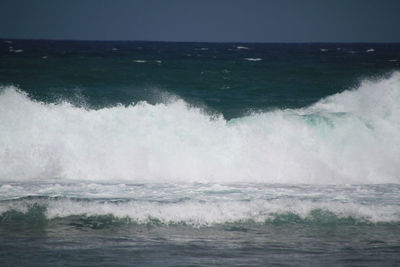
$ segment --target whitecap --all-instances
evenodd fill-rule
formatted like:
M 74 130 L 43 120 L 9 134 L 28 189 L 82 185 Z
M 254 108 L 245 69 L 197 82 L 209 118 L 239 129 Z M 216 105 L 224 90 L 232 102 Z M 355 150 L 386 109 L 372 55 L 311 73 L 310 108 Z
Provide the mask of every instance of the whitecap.
M 260 58 L 244 58 L 244 60 L 256 62 L 257 61 L 261 61 L 264 59 Z
M 358 88 L 330 96 L 307 108 L 278 110 L 254 114 L 226 121 L 222 116 L 209 115 L 201 109 L 191 106 L 181 99 L 153 105 L 142 101 L 134 105 L 92 109 L 77 107 L 67 102 L 59 103 L 45 103 L 32 100 L 27 94 L 12 86 L 0 89 L 0 181 L 28 181 L 46 179 L 86 180 L 95 182 L 122 181 L 131 183 L 142 182 L 207 182 L 231 183 L 235 182 L 317 184 L 399 183 L 400 127 L 400 72 L 395 72 L 392 76 L 379 80 L 362 82 Z

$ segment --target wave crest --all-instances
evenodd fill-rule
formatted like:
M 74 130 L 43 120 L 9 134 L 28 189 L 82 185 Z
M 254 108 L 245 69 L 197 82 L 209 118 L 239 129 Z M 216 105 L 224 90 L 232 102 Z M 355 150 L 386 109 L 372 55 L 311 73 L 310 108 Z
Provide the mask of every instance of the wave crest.
M 400 183 L 400 96 L 400 73 L 395 72 L 391 77 L 377 81 L 364 81 L 359 88 L 328 97 L 309 107 L 295 110 L 277 110 L 248 116 L 227 121 L 221 116 L 211 116 L 179 99 L 170 103 L 153 105 L 143 102 L 128 106 L 119 106 L 94 110 L 76 107 L 67 102 L 54 104 L 34 101 L 14 86 L 3 88 L 0 94 L 0 180 L 9 181 L 58 179 L 143 182 L 252 182 L 275 183 L 340 183 Z

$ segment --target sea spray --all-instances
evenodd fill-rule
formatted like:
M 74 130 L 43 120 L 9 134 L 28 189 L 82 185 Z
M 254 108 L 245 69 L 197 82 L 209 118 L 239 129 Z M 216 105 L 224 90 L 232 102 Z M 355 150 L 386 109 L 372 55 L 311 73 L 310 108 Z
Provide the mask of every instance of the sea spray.
M 18 40 L 4 40 L 0 47 L 0 266 L 11 266 L 100 265 L 131 266 L 221 265 L 226 266 L 304 265 L 309 266 L 378 265 L 399 266 L 400 245 L 399 120 L 399 44 L 270 44 L 129 42 Z M 24 53 L 9 52 L 10 45 Z
M 0 179 L 4 181 L 67 179 L 75 180 L 141 182 L 236 182 L 345 184 L 350 183 L 396 183 L 400 181 L 400 134 L 400 73 L 395 72 L 390 78 L 373 81 L 364 81 L 358 88 L 327 97 L 306 108 L 278 110 L 259 113 L 226 121 L 222 116 L 211 116 L 199 108 L 193 107 L 179 99 L 166 104 L 162 103 L 153 105 L 141 102 L 125 106 L 120 105 L 96 110 L 75 106 L 67 102 L 47 103 L 32 100 L 27 94 L 13 86 L 2 89 L 0 96 Z

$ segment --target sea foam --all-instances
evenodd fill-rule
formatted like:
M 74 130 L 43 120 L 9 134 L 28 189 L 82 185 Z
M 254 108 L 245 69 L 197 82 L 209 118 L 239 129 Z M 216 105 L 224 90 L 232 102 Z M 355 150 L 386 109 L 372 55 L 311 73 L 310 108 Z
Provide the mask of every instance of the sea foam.
M 0 216 L 8 220 L 7 212 L 16 211 L 28 214 L 30 209 L 42 207 L 47 219 L 65 218 L 72 216 L 78 216 L 84 220 L 88 217 L 111 216 L 118 220 L 126 218 L 128 222 L 132 221 L 136 223 L 144 224 L 154 222 L 166 224 L 180 224 L 198 226 L 231 223 L 243 223 L 250 222 L 261 223 L 288 222 L 350 224 L 398 223 L 400 219 L 400 209 L 398 205 L 399 187 L 387 185 L 378 187 L 369 185 L 345 186 L 294 186 L 250 184 L 242 185 L 194 184 L 189 185 L 153 184 L 123 185 L 84 183 L 63 184 L 35 184 L 3 185 L 0 189 L 0 193 L 8 199 L 0 203 Z M 13 194 L 18 192 L 18 198 L 12 198 Z
M 395 72 L 388 78 L 374 81 L 366 80 L 356 89 L 350 90 L 322 99 L 313 105 L 300 109 L 277 110 L 226 120 L 222 116 L 211 116 L 199 108 L 193 107 L 180 99 L 154 105 L 142 102 L 126 106 L 121 105 L 95 110 L 75 106 L 68 102 L 56 103 L 44 103 L 33 100 L 24 92 L 13 86 L 2 88 L 0 95 L 0 181 L 22 181 L 55 179 L 86 180 L 101 182 L 210 182 L 229 183 L 234 182 L 328 184 L 400 183 L 400 73 Z

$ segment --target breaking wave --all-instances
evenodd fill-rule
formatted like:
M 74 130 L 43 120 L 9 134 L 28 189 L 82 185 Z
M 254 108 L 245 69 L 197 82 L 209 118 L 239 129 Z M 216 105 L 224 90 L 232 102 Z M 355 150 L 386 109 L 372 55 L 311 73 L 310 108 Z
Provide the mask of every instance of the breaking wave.
M 24 92 L 13 86 L 3 87 L 0 92 L 0 181 L 61 180 L 86 180 L 100 182 L 215 182 L 222 183 L 243 182 L 266 183 L 337 184 L 400 183 L 400 72 L 395 72 L 390 77 L 379 80 L 365 80 L 358 88 L 333 95 L 323 99 L 311 106 L 299 109 L 275 110 L 227 120 L 221 116 L 211 116 L 199 108 L 193 107 L 180 99 L 153 105 L 141 102 L 125 106 L 121 105 L 95 110 L 75 106 L 69 102 L 45 103 L 33 100 Z

